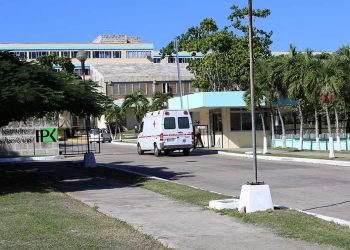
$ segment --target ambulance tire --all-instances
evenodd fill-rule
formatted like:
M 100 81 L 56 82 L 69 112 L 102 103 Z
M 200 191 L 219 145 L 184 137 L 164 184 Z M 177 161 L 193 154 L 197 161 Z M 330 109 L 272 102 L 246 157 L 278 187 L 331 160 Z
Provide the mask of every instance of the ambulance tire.
M 144 154 L 144 150 L 142 150 L 140 144 L 137 144 L 137 150 L 139 155 L 143 155 Z
M 183 149 L 183 153 L 185 156 L 189 156 L 190 153 L 190 149 Z
M 161 155 L 161 149 L 160 151 L 156 144 L 154 144 L 154 154 L 157 158 L 158 157 Z

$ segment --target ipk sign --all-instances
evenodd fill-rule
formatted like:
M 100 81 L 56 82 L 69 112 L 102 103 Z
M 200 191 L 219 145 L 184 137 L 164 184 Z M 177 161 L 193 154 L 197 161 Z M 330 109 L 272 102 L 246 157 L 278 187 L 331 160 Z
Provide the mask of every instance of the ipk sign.
M 53 142 L 57 142 L 58 140 L 58 132 L 56 128 L 43 128 L 39 130 L 36 130 L 36 141 L 37 143 L 41 142 L 44 143 Z

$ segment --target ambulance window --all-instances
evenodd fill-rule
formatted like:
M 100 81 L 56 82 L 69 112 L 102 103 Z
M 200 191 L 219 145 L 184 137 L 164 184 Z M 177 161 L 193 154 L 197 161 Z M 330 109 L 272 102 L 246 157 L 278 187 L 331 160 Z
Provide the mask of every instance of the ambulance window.
M 173 117 L 168 117 L 164 118 L 164 129 L 175 129 L 176 127 L 175 122 L 175 118 Z
M 188 117 L 179 117 L 178 120 L 178 125 L 179 129 L 185 129 L 190 128 L 189 119 Z

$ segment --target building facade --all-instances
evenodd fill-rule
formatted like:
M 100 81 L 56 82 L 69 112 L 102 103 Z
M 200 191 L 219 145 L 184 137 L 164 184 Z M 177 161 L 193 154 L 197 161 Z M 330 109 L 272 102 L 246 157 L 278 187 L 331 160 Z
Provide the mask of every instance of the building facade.
M 0 43 L 0 51 L 8 51 L 12 53 L 22 60 L 30 61 L 34 61 L 41 56 L 54 54 L 60 57 L 69 57 L 75 67 L 75 73 L 81 76 L 82 72 L 81 64 L 76 57 L 78 51 L 83 50 L 88 51 L 88 57 L 85 63 L 85 76 L 99 83 L 99 90 L 113 99 L 117 105 L 121 105 L 125 96 L 135 91 L 139 91 L 149 99 L 156 90 L 165 93 L 172 92 L 175 97 L 180 93 L 178 82 L 177 71 L 174 55 L 162 59 L 159 51 L 155 51 L 153 43 L 149 43 L 141 42 L 139 37 L 124 35 L 99 35 L 90 43 Z M 192 53 L 180 52 L 179 55 L 181 78 L 184 88 L 184 93 L 192 93 L 196 91 L 191 84 L 194 77 L 188 72 L 186 68 L 189 58 L 193 58 Z M 84 128 L 85 124 L 84 119 L 64 113 L 60 118 L 60 126 L 71 128 Z M 129 111 L 130 115 L 127 116 L 127 128 L 133 128 L 136 123 L 132 115 L 132 111 Z M 102 120 L 92 120 L 92 126 L 105 127 L 105 122 L 102 116 Z M 201 58 L 202 54 L 198 54 L 195 58 Z M 55 69 L 58 71 L 61 70 L 58 65 Z

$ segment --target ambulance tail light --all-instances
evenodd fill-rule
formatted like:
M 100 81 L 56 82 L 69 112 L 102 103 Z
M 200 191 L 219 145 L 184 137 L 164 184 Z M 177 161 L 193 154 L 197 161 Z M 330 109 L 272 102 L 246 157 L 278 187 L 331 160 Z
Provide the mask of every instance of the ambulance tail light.
M 170 115 L 170 112 L 166 111 L 165 114 L 166 115 Z
M 164 137 L 163 133 L 161 133 L 160 136 L 160 141 L 163 141 Z
M 184 111 L 184 115 L 188 115 L 188 111 Z

